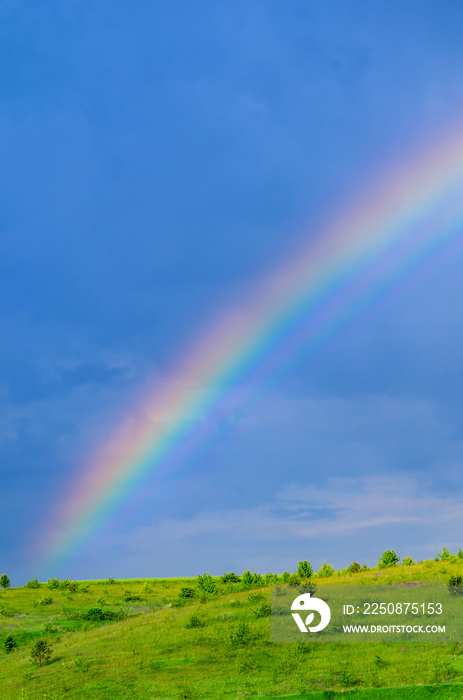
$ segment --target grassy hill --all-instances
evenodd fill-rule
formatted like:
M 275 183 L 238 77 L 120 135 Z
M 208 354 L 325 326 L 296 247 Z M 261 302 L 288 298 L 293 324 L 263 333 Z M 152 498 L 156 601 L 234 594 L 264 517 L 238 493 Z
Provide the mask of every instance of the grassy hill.
M 397 643 L 339 644 L 277 644 L 270 641 L 270 587 L 264 578 L 253 583 L 226 583 L 206 578 L 198 579 L 173 579 L 72 582 L 51 582 L 52 589 L 43 583 L 34 588 L 5 589 L 0 595 L 0 698 L 5 700 L 120 699 L 160 700 L 166 698 L 198 698 L 281 697 L 285 696 L 321 698 L 354 697 L 360 700 L 439 698 L 463 699 L 463 644 L 410 644 L 406 648 Z M 339 572 L 327 578 L 313 577 L 315 583 L 381 585 L 406 581 L 447 581 L 451 574 L 463 574 L 463 560 L 451 562 L 431 561 L 408 566 L 400 565 L 383 570 L 371 569 L 352 574 Z M 53 651 L 49 661 L 40 665 L 30 660 L 31 650 L 38 639 L 47 641 Z M 7 637 L 12 637 L 16 645 L 8 654 L 4 647 Z

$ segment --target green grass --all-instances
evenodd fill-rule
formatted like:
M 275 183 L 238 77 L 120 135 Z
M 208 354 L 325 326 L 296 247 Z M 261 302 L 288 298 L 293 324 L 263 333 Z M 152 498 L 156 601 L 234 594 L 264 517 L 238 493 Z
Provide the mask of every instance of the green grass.
M 261 700 L 296 700 L 328 700 L 332 697 L 332 700 L 350 698 L 354 700 L 427 700 L 460 700 L 463 696 L 463 686 L 460 684 L 448 684 L 444 686 L 415 686 L 401 687 L 357 689 L 342 691 L 325 691 L 312 693 L 309 695 L 272 696 L 262 697 Z
M 0 699 L 5 700 L 89 700 L 159 700 L 177 698 L 234 700 L 243 697 L 278 698 L 357 698 L 363 700 L 442 698 L 463 698 L 463 645 L 410 644 L 406 648 L 394 643 L 296 645 L 271 643 L 270 618 L 264 611 L 270 600 L 270 587 L 244 590 L 241 583 L 223 585 L 216 579 L 218 592 L 181 599 L 181 588 L 196 588 L 196 578 L 81 582 L 76 592 L 61 588 L 9 589 L 0 593 Z M 381 571 L 371 570 L 313 580 L 318 583 L 381 585 L 415 580 L 446 581 L 451 574 L 463 573 L 463 561 L 453 563 L 431 561 L 411 566 L 398 566 Z M 31 646 L 38 639 L 47 639 L 54 649 L 49 664 L 38 666 L 30 661 Z M 11 634 L 18 643 L 17 649 L 8 654 L 3 650 L 3 640 Z M 49 596 L 52 602 L 40 603 Z

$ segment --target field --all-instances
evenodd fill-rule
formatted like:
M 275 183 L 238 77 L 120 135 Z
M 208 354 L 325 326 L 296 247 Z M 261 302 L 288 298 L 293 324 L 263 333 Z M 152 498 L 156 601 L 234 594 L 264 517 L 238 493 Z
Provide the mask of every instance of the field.
M 242 697 L 279 698 L 355 698 L 363 700 L 463 698 L 463 644 L 411 644 L 406 647 L 396 643 L 342 644 L 275 644 L 270 641 L 270 586 L 261 580 L 247 585 L 206 578 L 174 579 L 72 582 L 41 583 L 35 588 L 6 588 L 0 595 L 0 697 L 4 700 L 120 699 L 157 700 L 172 698 L 216 698 L 233 699 Z M 314 577 L 314 583 L 382 585 L 407 581 L 432 581 L 446 583 L 450 575 L 463 574 L 463 560 L 431 561 L 411 565 L 396 565 L 383 570 L 369 569 L 354 573 L 338 572 L 328 578 Z M 41 664 L 31 661 L 31 652 L 38 639 L 47 641 L 52 651 L 50 658 Z M 5 644 L 8 637 L 13 638 L 15 646 L 7 653 Z

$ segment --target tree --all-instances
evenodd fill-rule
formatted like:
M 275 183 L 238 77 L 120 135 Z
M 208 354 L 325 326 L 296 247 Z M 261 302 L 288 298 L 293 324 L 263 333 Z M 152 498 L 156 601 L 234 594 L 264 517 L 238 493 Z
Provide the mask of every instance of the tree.
M 313 570 L 311 564 L 306 560 L 298 562 L 298 565 L 296 573 L 298 574 L 300 578 L 304 579 L 306 578 L 310 578 L 313 574 Z
M 387 550 L 383 554 L 379 560 L 378 558 L 378 568 L 383 568 L 387 567 L 394 566 L 400 561 L 400 557 L 398 557 L 395 551 Z
M 451 595 L 463 595 L 463 576 L 459 575 L 450 576 L 448 584 L 448 589 Z
M 13 636 L 9 635 L 8 635 L 4 641 L 3 646 L 4 649 L 6 653 L 10 653 L 17 647 L 17 643 Z
M 6 574 L 2 574 L 0 577 L 0 586 L 4 589 L 9 588 L 11 584 L 10 585 L 10 580 Z
M 38 639 L 33 644 L 30 656 L 31 660 L 35 663 L 41 666 L 43 664 L 48 662 L 51 656 L 53 650 L 50 643 L 42 639 Z

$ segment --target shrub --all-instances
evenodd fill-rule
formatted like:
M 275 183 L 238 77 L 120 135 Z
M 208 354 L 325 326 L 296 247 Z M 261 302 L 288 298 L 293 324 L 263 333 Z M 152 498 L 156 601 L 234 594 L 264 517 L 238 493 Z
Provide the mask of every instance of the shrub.
M 413 559 L 411 557 L 407 557 L 403 559 L 402 564 L 408 566 L 412 565 L 415 563 Z
M 254 586 L 258 587 L 264 585 L 264 578 L 262 575 L 255 572 L 252 574 L 250 570 L 246 570 L 241 576 L 241 580 L 244 588 L 248 588 Z
M 287 583 L 290 576 L 290 573 L 288 571 L 284 571 L 284 573 L 282 575 L 282 579 L 284 583 Z
M 463 576 L 459 575 L 450 576 L 448 583 L 448 589 L 451 595 L 463 595 Z
M 240 622 L 237 628 L 230 633 L 230 641 L 233 646 L 237 646 L 246 642 L 249 633 L 249 629 L 248 625 L 244 622 Z
M 297 573 L 292 573 L 294 574 L 290 574 L 289 579 L 288 577 L 287 583 L 292 586 L 295 586 L 299 584 L 300 582 L 300 578 Z
M 16 647 L 17 649 L 17 643 L 13 636 L 9 635 L 8 635 L 4 641 L 3 644 L 3 648 L 6 653 L 11 653 Z
M 9 588 L 11 584 L 10 585 L 10 580 L 8 576 L 6 574 L 2 574 L 0 577 L 0 587 L 4 589 Z
M 193 588 L 187 587 L 182 587 L 178 595 L 179 598 L 184 599 L 189 599 L 194 598 L 195 594 L 195 590 Z
M 257 618 L 259 618 L 266 617 L 271 615 L 271 608 L 270 604 L 266 603 L 262 603 L 256 610 L 252 610 L 252 611 Z
M 306 560 L 302 561 L 299 561 L 296 572 L 298 576 L 302 579 L 306 578 L 310 578 L 313 574 L 312 565 Z
M 152 589 L 151 584 L 147 582 L 145 582 L 142 587 L 142 591 L 145 593 L 151 593 Z
M 360 572 L 362 567 L 360 565 L 358 562 L 354 561 L 347 569 L 348 572 L 352 574 Z
M 41 666 L 43 664 L 48 662 L 50 658 L 52 653 L 52 649 L 51 645 L 48 641 L 41 639 L 37 639 L 34 643 L 31 650 L 30 657 L 33 662 Z
M 396 565 L 400 561 L 400 557 L 398 557 L 395 551 L 387 550 L 382 554 L 381 559 L 378 559 L 378 568 L 384 568 Z
M 93 607 L 95 608 L 90 608 L 87 612 L 83 614 L 81 619 L 92 622 L 103 621 L 108 621 L 121 620 L 125 618 L 125 614 L 121 611 L 117 611 L 105 610 L 99 607 Z
M 177 597 L 172 600 L 170 604 L 172 608 L 180 608 L 185 606 L 187 602 L 187 600 L 183 598 Z M 207 594 L 203 593 L 202 595 L 206 596 Z M 206 598 L 203 602 L 207 602 Z
M 53 600 L 52 597 L 48 596 L 43 596 L 39 599 L 38 604 L 41 605 L 49 605 L 53 604 Z
M 264 577 L 266 585 L 278 583 L 278 576 L 272 572 L 268 572 Z
M 331 576 L 335 573 L 334 568 L 330 565 L 328 563 L 324 562 L 324 563 L 320 569 L 317 573 L 317 576 L 322 577 L 327 577 Z
M 193 613 L 188 619 L 185 624 L 185 627 L 189 629 L 190 628 L 195 628 L 204 627 L 206 623 L 204 619 L 200 617 L 197 613 Z
M 448 549 L 444 546 L 443 549 L 442 553 L 437 552 L 437 550 L 435 550 L 437 556 L 435 560 L 437 561 L 442 560 L 448 560 L 452 556 Z
M 110 577 L 106 580 L 107 585 L 108 584 L 115 584 L 116 582 L 116 580 L 114 578 Z
M 124 601 L 129 602 L 135 602 L 140 600 L 142 598 L 138 594 L 134 592 L 129 590 L 125 590 L 124 593 Z
M 36 589 L 40 587 L 39 581 L 37 576 L 36 578 L 29 581 L 25 584 L 25 587 L 32 589 Z
M 462 547 L 460 547 L 457 553 L 456 557 L 459 559 L 463 559 L 463 552 L 461 548 Z
M 307 583 L 299 586 L 298 589 L 301 594 L 304 593 L 309 593 L 313 596 L 314 596 L 317 590 L 317 586 L 315 584 L 311 583 Z
M 248 601 L 252 603 L 256 603 L 265 600 L 265 594 L 259 591 L 257 592 L 252 592 L 249 594 Z
M 77 591 L 79 587 L 79 583 L 75 581 L 69 581 L 67 587 L 70 592 L 75 592 Z
M 243 573 L 241 579 L 242 583 L 246 586 L 251 586 L 254 582 L 254 576 L 249 569 L 244 572 Z
M 84 672 L 88 671 L 90 664 L 89 660 L 85 659 L 81 656 L 80 656 L 74 660 L 74 663 L 76 670 Z
M 224 573 L 221 577 L 221 581 L 224 583 L 239 583 L 241 580 L 239 576 L 232 572 L 228 573 Z
M 353 687 L 359 684 L 360 680 L 356 677 L 349 664 L 346 664 L 339 673 L 339 682 L 343 688 Z
M 197 584 L 199 588 L 203 591 L 207 593 L 216 593 L 217 589 L 216 582 L 215 584 L 213 577 L 209 573 L 205 573 L 198 576 L 197 579 Z
M 13 609 L 6 605 L 2 604 L 0 604 L 0 615 L 2 616 L 11 617 L 17 612 L 13 610 Z
M 54 578 L 49 578 L 47 584 L 47 588 L 51 589 L 55 589 L 60 587 L 60 582 L 58 579 Z

